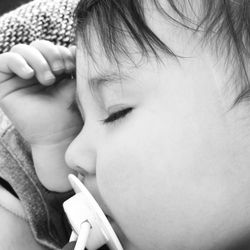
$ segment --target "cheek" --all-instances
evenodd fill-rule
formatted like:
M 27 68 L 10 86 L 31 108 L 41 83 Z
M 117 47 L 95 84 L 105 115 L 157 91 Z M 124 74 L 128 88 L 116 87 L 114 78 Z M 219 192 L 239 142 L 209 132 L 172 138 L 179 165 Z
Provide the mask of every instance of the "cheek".
M 191 136 L 194 132 L 189 126 L 178 126 L 181 122 L 175 120 L 175 124 L 165 120 L 154 122 L 142 119 L 141 123 L 137 122 L 123 133 L 122 130 L 110 139 L 98 154 L 97 171 L 97 182 L 103 198 L 111 210 L 114 218 L 130 241 L 140 249 L 173 249 L 183 249 L 189 245 L 191 249 L 201 249 L 204 245 L 209 246 L 217 236 L 216 235 L 219 225 L 225 225 L 223 238 L 228 232 L 227 227 L 233 226 L 227 223 L 238 209 L 232 205 L 233 190 L 232 179 L 225 177 L 223 165 L 227 162 L 215 163 L 219 159 L 214 159 L 216 152 L 215 145 L 213 144 L 214 149 L 207 148 L 207 142 L 212 138 L 208 135 L 204 144 Z M 163 127 L 158 124 L 165 124 Z M 204 137 L 204 133 L 202 138 L 204 142 Z M 227 211 L 229 206 L 231 210 Z
M 137 122 L 125 133 L 121 132 L 108 141 L 104 147 L 98 155 L 97 170 L 97 180 L 100 191 L 105 201 L 111 209 L 114 217 L 130 241 L 135 244 L 141 245 L 140 249 L 146 249 L 145 245 L 151 249 L 161 249 L 160 246 L 155 247 L 155 241 L 162 245 L 162 240 L 166 238 L 165 234 L 168 227 L 173 227 L 172 223 L 173 217 L 176 207 L 180 206 L 180 191 L 183 190 L 184 183 L 180 179 L 180 170 L 174 168 L 174 164 L 177 160 L 175 149 L 173 149 L 165 132 L 167 128 L 157 126 L 152 122 L 144 120 L 141 123 Z M 179 200 L 175 199 L 178 194 Z M 158 122 L 155 124 L 162 124 L 162 122 Z
M 113 147 L 106 148 L 100 156 L 99 161 L 100 166 L 97 170 L 97 182 L 104 200 L 110 208 L 114 218 L 130 241 L 134 243 L 140 242 L 146 235 L 151 226 L 150 218 L 155 209 L 154 204 L 158 198 L 156 198 L 155 194 L 160 189 L 153 184 L 156 180 L 152 173 L 153 168 L 160 165 L 157 155 L 145 143 L 148 140 L 141 140 L 141 136 L 138 134 L 134 137 L 132 132 L 131 136 L 127 135 L 117 141 L 112 142 Z M 141 225 L 146 222 L 146 224 L 142 229 Z M 157 186 L 161 185 L 159 180 Z M 152 200 L 152 196 L 154 196 L 154 200 Z

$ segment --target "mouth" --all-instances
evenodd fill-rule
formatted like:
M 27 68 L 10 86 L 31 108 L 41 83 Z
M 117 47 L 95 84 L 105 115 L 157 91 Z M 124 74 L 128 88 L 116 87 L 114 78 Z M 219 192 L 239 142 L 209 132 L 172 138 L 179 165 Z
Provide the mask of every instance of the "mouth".
M 106 210 L 100 205 L 100 203 L 97 204 L 101 207 L 101 209 L 106 217 L 110 223 L 110 224 L 113 223 L 114 223 L 114 221 L 111 216 L 106 212 L 108 211 L 104 211 Z M 77 178 L 84 184 L 85 176 L 78 172 Z
M 96 200 L 97 203 L 100 207 L 103 213 L 107 219 L 115 233 L 121 242 L 123 242 L 125 238 L 125 237 L 122 232 L 120 228 L 113 218 L 110 216 L 110 212 L 108 208 L 101 202 L 97 202 L 97 201 L 94 196 L 93 198 Z M 78 176 L 78 178 L 83 184 L 85 186 L 85 182 L 86 180 L 85 176 L 78 172 L 77 178 Z M 88 186 L 86 186 L 90 193 L 91 190 L 88 189 Z M 93 197 L 93 194 L 92 195 Z
M 85 176 L 78 172 L 77 177 L 83 184 L 84 182 Z
M 112 220 L 110 216 L 106 214 L 105 215 L 109 222 L 113 221 Z
M 105 214 L 105 215 L 107 219 L 111 225 L 115 223 L 114 221 L 109 215 Z

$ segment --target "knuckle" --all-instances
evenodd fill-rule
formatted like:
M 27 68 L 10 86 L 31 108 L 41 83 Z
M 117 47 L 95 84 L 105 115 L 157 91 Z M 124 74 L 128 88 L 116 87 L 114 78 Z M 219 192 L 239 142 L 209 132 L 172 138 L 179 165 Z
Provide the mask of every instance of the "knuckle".
M 73 56 L 76 52 L 76 46 L 74 45 L 72 46 L 70 46 L 69 49 Z
M 69 49 L 65 47 L 65 48 L 60 50 L 60 52 L 61 54 L 64 59 L 64 61 L 74 61 L 74 57 L 70 50 Z
M 10 51 L 12 52 L 16 52 L 21 51 L 29 46 L 25 44 L 16 44 L 18 45 L 14 45 L 11 49 Z
M 5 54 L 2 54 L 2 57 L 5 58 L 13 59 L 13 58 L 17 57 L 17 54 L 11 51 L 8 51 L 10 52 L 6 52 Z
M 47 61 L 46 62 L 46 58 L 43 59 L 45 60 L 39 60 L 38 65 L 37 63 L 36 70 L 37 72 L 41 72 L 41 75 L 44 71 L 45 72 L 50 70 L 50 68 Z
M 41 42 L 41 40 L 36 40 L 32 42 L 31 41 L 30 46 L 31 46 L 35 47 L 39 45 Z
M 35 48 L 39 51 L 48 59 L 53 59 L 54 57 L 59 58 L 60 56 L 60 54 L 57 48 L 52 42 L 45 40 L 37 40 L 33 42 L 32 41 L 31 46 Z
M 40 46 L 44 46 L 44 45 L 48 46 L 52 46 L 53 44 L 53 43 L 47 40 L 42 40 L 38 39 L 32 42 L 31 43 L 30 45 L 35 47 L 38 46 L 39 47 Z
M 21 65 L 22 61 L 23 63 L 23 59 L 20 54 L 13 52 L 15 51 L 10 51 L 6 53 L 5 56 L 7 60 L 8 61 L 12 62 L 16 64 L 17 64 L 17 63 Z
M 68 48 L 61 45 L 57 45 L 58 48 L 61 52 L 62 53 L 68 56 L 69 56 L 71 52 L 70 51 Z

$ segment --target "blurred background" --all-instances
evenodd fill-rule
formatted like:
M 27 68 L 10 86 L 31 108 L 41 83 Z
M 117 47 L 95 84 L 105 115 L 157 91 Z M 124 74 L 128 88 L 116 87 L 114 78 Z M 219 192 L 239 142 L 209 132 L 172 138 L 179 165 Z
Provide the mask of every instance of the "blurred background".
M 2 15 L 2 14 L 14 9 L 19 6 L 23 4 L 32 1 L 30 0 L 0 0 L 0 15 Z

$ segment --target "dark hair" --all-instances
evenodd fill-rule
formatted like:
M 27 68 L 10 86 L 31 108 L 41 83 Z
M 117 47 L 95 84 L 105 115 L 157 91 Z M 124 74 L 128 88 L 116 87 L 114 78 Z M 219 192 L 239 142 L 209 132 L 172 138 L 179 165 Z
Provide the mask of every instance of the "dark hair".
M 192 1 L 188 0 L 181 1 L 175 0 L 166 0 L 177 15 L 178 19 L 170 16 L 160 3 L 160 0 L 152 0 L 152 2 L 162 14 L 188 29 L 192 29 L 194 33 L 202 30 L 203 34 L 203 38 L 202 42 L 205 44 L 213 44 L 217 53 L 226 53 L 226 58 L 227 62 L 234 63 L 233 67 L 238 72 L 232 72 L 232 75 L 237 75 L 233 86 L 239 93 L 233 103 L 232 107 L 243 101 L 250 100 L 250 83 L 246 66 L 246 62 L 250 55 L 250 1 L 246 0 L 209 0 L 193 1 L 197 4 L 201 4 L 201 12 L 199 15 L 198 21 L 194 22 L 185 12 L 187 5 L 192 8 Z M 140 50 L 143 56 L 148 56 L 151 51 L 159 60 L 159 51 L 166 53 L 171 56 L 177 58 L 178 57 L 150 28 L 145 19 L 144 12 L 144 0 L 81 0 L 75 10 L 74 15 L 77 37 L 80 37 L 83 42 L 88 54 L 92 55 L 91 40 L 91 33 L 94 31 L 108 58 L 117 61 L 120 54 L 129 56 L 129 49 L 126 42 L 128 37 L 132 39 Z

